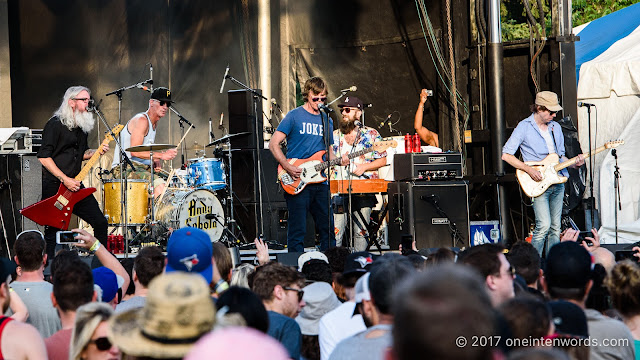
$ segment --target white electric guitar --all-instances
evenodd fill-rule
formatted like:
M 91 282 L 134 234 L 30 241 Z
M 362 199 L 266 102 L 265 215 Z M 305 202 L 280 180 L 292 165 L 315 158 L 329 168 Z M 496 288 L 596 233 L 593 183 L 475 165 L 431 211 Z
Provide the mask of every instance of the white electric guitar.
M 577 156 L 560 164 L 558 154 L 550 154 L 541 161 L 531 162 L 524 162 L 528 165 L 539 171 L 544 178 L 539 182 L 532 179 L 524 170 L 516 169 L 516 175 L 524 193 L 530 197 L 536 197 L 542 194 L 552 185 L 566 182 L 568 178 L 558 174 L 559 171 L 575 164 L 577 160 Z M 585 159 L 598 153 L 605 150 L 614 148 L 620 145 L 624 144 L 624 140 L 617 140 L 608 142 L 592 151 L 582 154 Z

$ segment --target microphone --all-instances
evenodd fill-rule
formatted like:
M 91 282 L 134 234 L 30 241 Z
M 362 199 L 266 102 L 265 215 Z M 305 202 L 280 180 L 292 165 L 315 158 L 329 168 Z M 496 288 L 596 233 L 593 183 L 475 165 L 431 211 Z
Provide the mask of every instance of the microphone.
M 380 129 L 385 126 L 385 125 L 390 119 L 392 115 L 393 114 L 389 114 L 386 118 L 386 119 L 381 122 L 378 127 L 378 129 Z
M 150 90 L 153 91 L 153 66 L 150 62 L 149 66 L 150 64 L 150 83 L 151 85 Z
M 357 128 L 361 128 L 362 127 L 362 123 L 358 120 L 356 120 L 355 119 L 354 124 Z
M 327 113 L 333 112 L 333 109 L 324 104 L 320 103 L 319 105 L 318 103 L 318 109 Z
M 579 102 L 577 103 L 578 107 L 588 107 L 595 106 L 594 104 L 582 102 Z
M 224 87 L 229 71 L 229 65 L 227 65 L 220 90 L 220 94 L 224 93 L 223 92 Z
M 355 85 L 345 89 L 341 89 L 340 92 L 349 92 L 349 91 L 353 92 L 357 91 L 357 85 L 356 87 Z
M 145 91 L 152 92 L 152 88 L 145 86 L 145 84 L 152 84 L 153 82 L 154 81 L 150 79 L 143 82 L 136 84 L 136 87 L 141 89 Z
M 205 218 L 208 220 L 213 219 L 217 219 L 218 217 L 218 215 L 214 213 L 210 213 L 212 214 L 205 214 Z

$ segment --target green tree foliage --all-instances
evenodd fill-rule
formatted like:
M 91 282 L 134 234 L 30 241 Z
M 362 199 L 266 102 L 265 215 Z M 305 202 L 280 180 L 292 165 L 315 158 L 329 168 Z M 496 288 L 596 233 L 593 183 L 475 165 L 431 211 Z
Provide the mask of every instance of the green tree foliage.
M 535 31 L 530 30 L 527 20 L 527 16 L 523 2 L 523 0 L 501 0 L 502 35 L 503 41 L 510 41 L 529 38 Z M 572 16 L 572 22 L 574 27 L 596 19 L 639 2 L 640 0 L 572 0 L 573 11 Z M 551 0 L 542 0 L 545 21 L 544 21 L 546 33 L 551 35 L 551 26 L 550 3 Z M 535 0 L 529 0 L 532 15 L 539 22 L 540 13 L 538 9 L 538 2 Z M 538 30 L 542 35 L 542 28 L 538 22 Z

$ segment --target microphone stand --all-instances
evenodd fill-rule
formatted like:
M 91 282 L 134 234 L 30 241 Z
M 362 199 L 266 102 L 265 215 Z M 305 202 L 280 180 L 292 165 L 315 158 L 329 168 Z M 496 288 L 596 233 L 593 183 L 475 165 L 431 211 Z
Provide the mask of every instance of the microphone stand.
M 170 105 L 169 109 L 179 117 L 179 124 L 181 131 L 181 140 L 184 136 L 185 131 L 184 128 L 184 123 L 188 124 L 190 127 L 195 128 L 195 126 L 180 114 L 174 107 Z M 185 153 L 186 149 L 185 148 L 186 144 L 183 142 L 179 145 L 181 145 L 181 163 L 182 163 L 181 167 L 182 169 L 186 169 Z
M 594 156 L 589 156 L 589 185 L 590 193 L 589 202 L 590 212 L 591 228 L 595 227 L 594 217 L 595 209 L 595 200 L 593 192 Z M 587 106 L 588 118 L 588 141 L 589 151 L 593 150 L 592 149 L 591 124 L 591 106 Z
M 120 166 L 122 179 L 121 184 L 121 197 L 120 201 L 122 218 L 121 220 L 123 224 L 124 228 L 123 234 L 125 247 L 124 251 L 125 253 L 125 258 L 128 257 L 129 250 L 128 247 L 129 243 L 128 232 L 128 221 L 126 201 L 127 189 L 127 180 L 126 176 L 123 176 L 127 166 L 130 166 L 133 172 L 137 171 L 121 145 L 119 138 L 113 131 L 104 117 L 104 116 L 99 108 L 99 103 L 96 103 L 92 109 L 106 128 L 108 133 L 110 133 L 120 151 Z M 119 95 L 121 97 L 121 91 Z M 124 170 L 123 167 L 123 162 L 124 164 Z
M 622 211 L 621 210 L 620 185 L 619 180 L 621 176 L 619 170 L 617 153 L 616 149 L 612 149 L 611 153 L 615 159 L 614 174 L 615 200 L 614 199 L 615 207 L 615 235 L 616 243 L 617 245 L 619 240 L 618 237 L 618 211 Z
M 258 105 L 259 99 L 270 101 L 260 93 L 257 89 L 253 89 L 244 84 L 230 75 L 226 75 L 225 78 L 253 94 L 253 102 L 255 118 L 255 124 L 256 132 L 255 137 L 256 147 L 257 179 L 259 210 L 259 220 L 258 218 L 259 229 L 256 229 L 256 233 L 257 237 L 264 236 L 264 222 L 262 180 L 262 157 L 261 155 L 264 141 L 262 137 L 264 129 L 258 129 L 258 115 L 264 120 L 262 108 L 258 113 Z

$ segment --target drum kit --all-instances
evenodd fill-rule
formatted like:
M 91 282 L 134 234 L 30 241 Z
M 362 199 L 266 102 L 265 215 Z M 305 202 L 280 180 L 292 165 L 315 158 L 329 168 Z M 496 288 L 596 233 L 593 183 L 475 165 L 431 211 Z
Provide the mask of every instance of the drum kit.
M 213 242 L 221 241 L 230 246 L 240 242 L 236 233 L 243 239 L 242 233 L 233 218 L 233 191 L 231 179 L 231 152 L 230 139 L 236 136 L 249 135 L 248 131 L 224 136 L 199 149 L 223 147 L 227 149 L 214 152 L 221 157 L 205 157 L 203 150 L 200 157 L 189 159 L 183 167 L 166 172 L 143 164 L 135 164 L 136 171 L 117 171 L 121 167 L 117 166 L 111 171 L 112 178 L 100 177 L 104 187 L 103 195 L 104 212 L 110 226 L 114 228 L 122 228 L 126 238 L 129 229 L 133 231 L 134 236 L 130 245 L 154 243 L 165 246 L 171 232 L 182 227 L 197 227 L 208 233 Z M 177 147 L 170 144 L 146 144 L 127 148 L 127 152 L 149 151 L 151 156 L 150 163 L 153 164 L 153 153 Z

